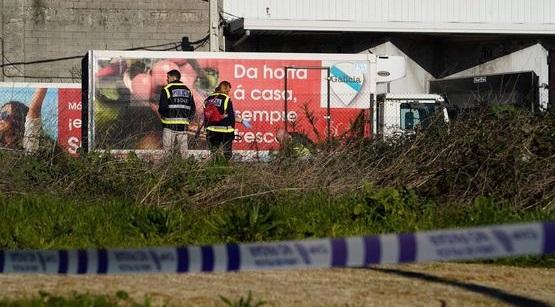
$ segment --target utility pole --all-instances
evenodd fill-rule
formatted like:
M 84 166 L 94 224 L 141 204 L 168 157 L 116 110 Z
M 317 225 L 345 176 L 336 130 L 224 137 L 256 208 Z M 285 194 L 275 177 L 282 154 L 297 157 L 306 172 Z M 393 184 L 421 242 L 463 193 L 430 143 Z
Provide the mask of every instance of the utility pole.
M 209 0 L 209 23 L 210 21 L 209 30 L 209 50 L 212 52 L 219 52 L 219 42 L 220 36 L 219 25 L 218 2 L 218 0 Z

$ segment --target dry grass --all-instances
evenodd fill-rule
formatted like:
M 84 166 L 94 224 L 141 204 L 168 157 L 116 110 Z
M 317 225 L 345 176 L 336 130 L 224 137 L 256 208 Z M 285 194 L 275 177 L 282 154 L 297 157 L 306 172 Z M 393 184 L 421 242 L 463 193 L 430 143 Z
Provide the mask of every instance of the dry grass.
M 402 187 L 415 190 L 421 198 L 444 202 L 470 203 L 478 196 L 490 196 L 510 201 L 518 208 L 528 208 L 537 206 L 553 208 L 553 200 L 555 196 L 555 147 L 555 114 L 534 115 L 512 109 L 500 109 L 476 115 L 468 116 L 450 124 L 449 128 L 436 123 L 428 130 L 382 142 L 372 142 L 356 140 L 335 149 L 331 152 L 317 152 L 309 159 L 277 159 L 270 163 L 236 165 L 234 171 L 222 177 L 216 189 L 211 186 L 199 191 L 192 197 L 196 202 L 211 206 L 217 206 L 236 199 L 252 197 L 276 197 L 285 193 L 303 193 L 320 191 L 337 196 L 355 191 L 370 183 L 377 188 L 388 187 Z
M 480 112 L 476 115 L 463 117 L 448 126 L 434 122 L 428 130 L 383 141 L 357 139 L 343 140 L 342 144 L 326 150 L 313 148 L 311 159 L 301 159 L 278 154 L 275 160 L 265 163 L 237 163 L 233 165 L 178 159 L 170 159 L 155 163 L 137 160 L 119 160 L 92 154 L 78 159 L 61 157 L 59 151 L 46 149 L 37 157 L 1 152 L 0 159 L 6 167 L 0 171 L 0 192 L 9 195 L 15 193 L 49 192 L 70 197 L 84 195 L 125 197 L 141 204 L 163 206 L 182 205 L 203 208 L 217 207 L 234 201 L 255 198 L 271 202 L 283 196 L 302 196 L 308 193 L 324 193 L 330 197 L 337 197 L 355 192 L 369 184 L 376 188 L 399 187 L 415 190 L 419 198 L 436 202 L 468 204 L 481 195 L 509 201 L 517 208 L 539 207 L 553 209 L 555 194 L 555 113 L 535 115 L 508 108 Z

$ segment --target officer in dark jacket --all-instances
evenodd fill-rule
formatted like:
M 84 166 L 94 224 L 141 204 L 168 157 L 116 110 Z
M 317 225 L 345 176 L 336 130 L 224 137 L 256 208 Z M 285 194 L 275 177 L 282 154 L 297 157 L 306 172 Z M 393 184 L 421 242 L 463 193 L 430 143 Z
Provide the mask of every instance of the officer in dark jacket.
M 167 85 L 161 89 L 158 111 L 160 115 L 163 126 L 163 147 L 166 152 L 171 152 L 176 146 L 183 157 L 187 154 L 188 146 L 187 132 L 189 124 L 195 113 L 195 104 L 192 92 L 187 86 L 180 81 L 181 73 L 177 70 L 172 70 L 167 73 Z
M 209 122 L 207 118 L 205 118 L 205 122 L 207 134 L 207 139 L 209 143 L 211 152 L 216 154 L 223 146 L 223 156 L 228 162 L 232 157 L 232 146 L 235 136 L 235 123 L 238 122 L 243 124 L 246 128 L 251 129 L 250 121 L 243 119 L 235 113 L 232 102 L 229 96 L 231 85 L 228 81 L 222 81 L 216 88 L 214 93 L 206 98 L 203 106 L 206 108 L 208 104 L 214 104 L 219 110 L 223 117 L 217 122 Z

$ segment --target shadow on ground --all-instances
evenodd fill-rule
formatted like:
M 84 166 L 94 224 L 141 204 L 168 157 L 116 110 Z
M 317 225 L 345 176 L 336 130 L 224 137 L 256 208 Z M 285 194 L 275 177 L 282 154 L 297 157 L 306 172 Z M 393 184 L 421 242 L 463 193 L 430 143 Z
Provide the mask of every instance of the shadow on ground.
M 396 269 L 376 268 L 366 268 L 374 271 L 389 274 L 393 274 L 409 278 L 418 279 L 431 282 L 453 286 L 501 300 L 509 305 L 521 307 L 549 307 L 550 305 L 538 300 L 509 293 L 505 291 L 485 286 L 442 278 L 418 272 L 405 271 Z

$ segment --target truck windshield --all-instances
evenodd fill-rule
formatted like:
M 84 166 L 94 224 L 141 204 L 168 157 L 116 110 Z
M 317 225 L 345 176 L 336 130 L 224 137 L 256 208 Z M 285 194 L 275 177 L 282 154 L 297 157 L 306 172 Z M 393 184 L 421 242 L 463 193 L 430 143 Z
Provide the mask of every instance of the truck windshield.
M 420 103 L 416 104 L 406 103 L 402 103 L 400 106 L 400 128 L 404 130 L 410 130 L 414 129 L 418 127 L 424 128 L 428 128 L 430 123 L 431 119 L 436 111 L 436 105 L 432 103 Z

